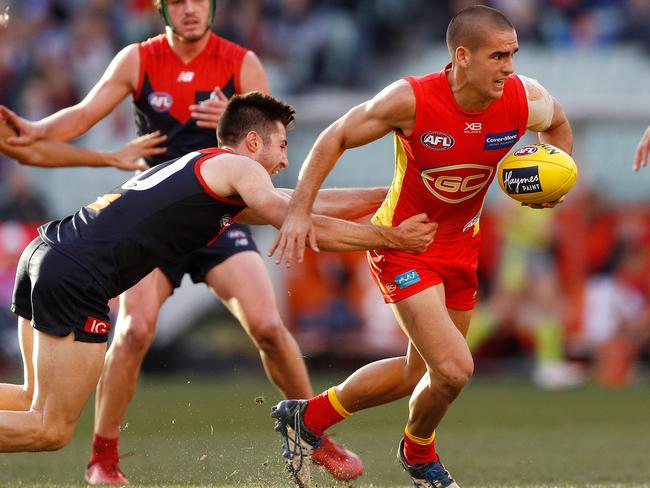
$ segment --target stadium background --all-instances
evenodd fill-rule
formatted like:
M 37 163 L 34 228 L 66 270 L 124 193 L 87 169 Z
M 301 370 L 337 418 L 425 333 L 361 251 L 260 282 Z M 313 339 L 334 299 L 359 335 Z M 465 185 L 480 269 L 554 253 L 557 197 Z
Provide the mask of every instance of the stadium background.
M 648 453 L 647 389 L 650 364 L 650 222 L 648 174 L 631 172 L 634 149 L 650 117 L 650 0 L 497 0 L 489 2 L 405 0 L 219 0 L 214 31 L 257 52 L 269 74 L 272 92 L 297 107 L 298 122 L 289 139 L 291 167 L 276 179 L 278 186 L 293 186 L 303 158 L 320 130 L 342 113 L 397 78 L 441 69 L 448 60 L 443 33 L 452 13 L 471 3 L 489 4 L 503 10 L 517 27 L 521 47 L 516 59 L 517 72 L 539 79 L 564 106 L 575 130 L 575 157 L 581 170 L 579 182 L 560 209 L 542 212 L 519 208 L 492 188 L 482 223 L 483 237 L 480 302 L 469 339 L 476 355 L 477 379 L 447 422 L 453 437 L 449 465 L 475 470 L 477 458 L 462 460 L 463 444 L 481 454 L 495 449 L 491 440 L 500 435 L 513 451 L 535 447 L 514 434 L 518 429 L 557 452 L 550 460 L 560 465 L 564 454 L 575 456 L 573 467 L 560 478 L 539 464 L 532 454 L 523 461 L 521 481 L 647 481 L 650 472 L 638 468 Z M 158 472 L 156 480 L 208 483 L 220 468 L 206 468 L 203 450 L 228 451 L 233 460 L 249 449 L 255 435 L 270 446 L 272 433 L 263 432 L 266 420 L 251 397 L 278 397 L 263 380 L 254 348 L 234 321 L 203 286 L 179 289 L 165 307 L 157 340 L 145 363 L 143 390 L 126 420 L 144 426 L 144 438 L 182 447 L 177 462 L 159 470 L 149 457 L 132 462 L 144 473 Z M 140 41 L 161 31 L 162 24 L 147 0 L 3 0 L 12 17 L 7 27 L 0 29 L 0 102 L 33 121 L 80 100 L 99 78 L 115 53 L 127 43 Z M 337 255 L 319 254 L 291 272 L 269 263 L 284 317 L 297 336 L 320 387 L 343 378 L 350 369 L 375 358 L 403 352 L 404 339 L 370 279 L 362 254 Z M 46 170 L 22 167 L 0 158 L 0 378 L 13 379 L 21 375 L 14 318 L 9 309 L 16 261 L 38 222 L 69 214 L 129 176 L 116 170 L 76 169 Z M 388 185 L 392 174 L 392 141 L 388 138 L 345 155 L 324 186 Z M 134 136 L 130 103 L 125 103 L 76 143 L 98 149 L 113 149 Z M 40 457 L 43 474 L 28 475 L 30 480 L 77 480 L 78 459 L 85 459 L 90 421 L 88 415 L 69 451 L 82 457 Z M 370 414 L 348 443 L 364 453 L 363 440 L 386 439 L 392 449 L 404 407 Z M 199 448 L 191 433 L 209 427 L 213 401 L 234 413 L 218 418 L 223 433 L 240 432 L 234 445 L 208 437 Z M 33 457 L 2 457 L 0 483 L 24 477 Z M 164 398 L 197 423 L 177 428 L 172 414 L 147 410 Z M 375 484 L 401 479 L 394 464 L 385 469 L 381 458 L 369 461 Z M 598 459 L 611 448 L 634 453 L 611 463 L 623 468 L 622 479 Z M 505 483 L 517 460 L 486 477 L 493 484 Z M 272 229 L 255 229 L 260 249 L 267 249 L 275 234 Z M 480 417 L 493 427 L 477 434 L 477 427 L 466 419 Z M 218 478 L 224 482 L 257 479 L 229 472 Z M 560 432 L 572 440 L 559 449 L 549 437 Z M 270 447 L 255 458 L 255 470 L 274 452 Z M 545 396 L 536 389 L 579 389 Z M 142 438 L 127 430 L 124 435 L 137 447 Z M 199 395 L 196 410 L 184 406 L 193 394 Z M 468 479 L 476 484 L 487 479 L 474 472 Z M 381 428 L 395 418 L 393 433 Z M 520 415 L 518 401 L 530 414 Z

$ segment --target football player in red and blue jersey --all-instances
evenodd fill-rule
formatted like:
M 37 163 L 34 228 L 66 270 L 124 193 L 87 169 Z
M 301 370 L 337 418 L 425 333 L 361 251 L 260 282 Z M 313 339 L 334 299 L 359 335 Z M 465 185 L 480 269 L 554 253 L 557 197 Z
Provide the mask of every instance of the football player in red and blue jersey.
M 268 95 L 253 92 L 233 97 L 225 111 L 218 128 L 219 147 L 194 151 L 151 168 L 135 176 L 74 214 L 38 227 L 39 235 L 24 250 L 17 268 L 12 305 L 23 330 L 32 330 L 25 362 L 25 371 L 30 371 L 33 378 L 33 398 L 28 408 L 0 408 L 0 452 L 59 450 L 69 442 L 84 407 L 102 373 L 110 328 L 109 300 L 133 286 L 159 266 L 172 264 L 225 232 L 239 219 L 258 224 L 270 223 L 279 228 L 287 211 L 289 190 L 275 190 L 270 177 L 288 166 L 286 129 L 295 116 L 292 107 Z M 325 190 L 314 208 L 329 215 L 314 217 L 319 229 L 319 244 L 324 250 L 345 251 L 374 248 L 406 248 L 420 253 L 432 243 L 436 228 L 423 213 L 395 227 L 363 225 L 330 217 L 361 218 L 377 207 L 386 190 L 380 189 Z M 11 385 L 0 384 L 3 393 Z
M 256 91 L 269 92 L 266 74 L 256 54 L 209 31 L 215 11 L 215 0 L 153 0 L 167 25 L 165 33 L 141 43 L 129 45 L 117 54 L 101 79 L 81 103 L 33 123 L 9 114 L 10 121 L 21 133 L 16 137 L 7 139 L 9 143 L 24 144 L 39 139 L 67 140 L 82 134 L 112 110 L 128 95 L 132 95 L 139 134 L 146 134 L 158 130 L 166 137 L 164 153 L 146 158 L 147 163 L 152 166 L 195 150 L 216 146 L 215 128 L 230 95 Z M 92 455 L 86 473 L 86 480 L 92 484 L 125 484 L 128 480 L 120 470 L 118 458 L 119 427 L 135 390 L 142 361 L 154 337 L 159 310 L 187 272 L 195 282 L 205 282 L 236 316 L 257 347 L 267 375 L 286 398 L 310 398 L 313 394 L 304 360 L 298 345 L 281 320 L 268 273 L 247 227 L 237 223 L 211 245 L 193 253 L 174 266 L 157 269 L 121 296 L 118 321 L 98 390 Z M 363 471 L 363 464 L 358 456 L 326 438 L 313 459 L 325 466 L 337 479 L 346 480 L 358 477 Z M 30 390 L 26 388 L 24 408 L 29 408 Z
M 307 401 L 286 400 L 275 406 L 276 429 L 283 434 L 288 467 L 298 483 L 307 484 L 308 474 L 302 469 L 309 464 L 300 455 L 308 454 L 329 427 L 357 411 L 411 395 L 408 420 L 397 454 L 416 486 L 435 488 L 458 486 L 441 463 L 434 445 L 435 430 L 449 407 L 472 375 L 474 363 L 465 339 L 477 289 L 477 255 L 480 237 L 479 220 L 487 189 L 494 177 L 498 162 L 528 130 L 537 131 L 542 142 L 552 144 L 570 153 L 573 145 L 572 130 L 561 106 L 537 81 L 514 74 L 513 56 L 519 49 L 514 25 L 499 11 L 485 6 L 473 6 L 458 12 L 447 28 L 447 43 L 452 60 L 442 71 L 419 77 L 410 77 L 394 82 L 370 100 L 350 110 L 321 134 L 301 169 L 301 177 L 277 242 L 281 254 L 287 254 L 288 265 L 297 251 L 299 261 L 313 233 L 309 216 L 311 204 L 321 183 L 345 150 L 364 145 L 393 132 L 395 144 L 395 174 L 389 193 L 372 220 L 377 225 L 392 226 L 417 213 L 424 212 L 439 225 L 434 244 L 418 256 L 396 251 L 369 251 L 368 256 L 371 272 L 386 302 L 390 304 L 410 342 L 405 356 L 372 363 L 358 370 L 344 382 Z

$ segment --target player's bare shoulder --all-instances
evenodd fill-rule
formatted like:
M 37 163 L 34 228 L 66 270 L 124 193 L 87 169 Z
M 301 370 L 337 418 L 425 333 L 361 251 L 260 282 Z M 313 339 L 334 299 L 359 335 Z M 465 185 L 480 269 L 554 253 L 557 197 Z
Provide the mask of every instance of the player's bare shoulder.
M 228 197 L 238 193 L 236 189 L 241 185 L 242 180 L 262 178 L 270 180 L 270 177 L 258 162 L 246 156 L 234 153 L 226 152 L 214 156 L 207 160 L 201 165 L 200 172 L 203 179 L 213 192 L 222 197 Z
M 140 68 L 140 53 L 138 44 L 129 44 L 117 53 L 111 62 L 104 75 L 104 79 L 110 78 L 115 81 L 128 84 L 133 91 L 137 87 Z
M 527 127 L 528 129 L 533 131 L 542 132 L 550 127 L 554 113 L 554 107 L 553 98 L 545 87 L 542 86 L 540 82 L 535 79 L 527 77 L 522 75 L 518 75 L 524 86 L 527 96 L 529 113 Z
M 407 132 L 411 130 L 415 119 L 416 107 L 416 98 L 413 89 L 408 81 L 402 79 L 392 83 L 379 92 L 375 97 L 368 102 L 367 108 L 371 115 L 386 122 L 392 127 Z

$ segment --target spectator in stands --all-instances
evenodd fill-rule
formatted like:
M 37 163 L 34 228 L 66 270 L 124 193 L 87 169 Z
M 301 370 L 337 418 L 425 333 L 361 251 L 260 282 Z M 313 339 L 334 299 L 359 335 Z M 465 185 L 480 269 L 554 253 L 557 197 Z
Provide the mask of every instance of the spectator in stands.
M 47 219 L 47 215 L 44 203 L 36 193 L 31 185 L 27 174 L 24 169 L 19 166 L 15 165 L 8 168 L 4 176 L 4 182 L 2 196 L 0 203 L 0 222 L 5 221 L 14 221 L 41 222 Z

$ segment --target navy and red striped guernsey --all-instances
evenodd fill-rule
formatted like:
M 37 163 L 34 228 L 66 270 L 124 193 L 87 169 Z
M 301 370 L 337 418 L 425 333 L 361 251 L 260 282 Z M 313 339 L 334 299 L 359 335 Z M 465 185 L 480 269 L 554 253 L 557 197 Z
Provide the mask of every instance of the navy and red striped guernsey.
M 248 50 L 211 32 L 207 46 L 192 60 L 186 65 L 171 48 L 165 35 L 160 35 L 139 44 L 140 64 L 139 78 L 137 88 L 133 95 L 137 131 L 140 136 L 158 130 L 168 136 L 164 144 L 168 150 L 166 154 L 146 158 L 147 163 L 152 166 L 174 158 L 180 157 L 198 148 L 213 147 L 217 145 L 215 130 L 197 127 L 195 120 L 190 117 L 189 106 L 209 99 L 214 88 L 218 86 L 227 97 L 240 93 L 240 75 L 242 62 Z
M 246 207 L 242 200 L 219 197 L 208 188 L 200 173 L 200 166 L 210 158 L 232 152 L 216 148 L 208 148 L 159 165 L 139 174 L 71 216 L 45 224 L 39 228 L 40 237 L 54 248 L 86 269 L 106 291 L 109 296 L 116 296 L 135 284 L 157 267 L 173 264 L 189 253 L 203 247 L 222 233 Z

